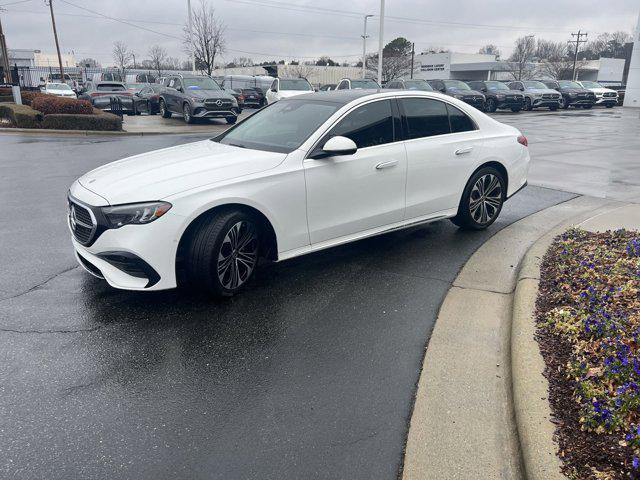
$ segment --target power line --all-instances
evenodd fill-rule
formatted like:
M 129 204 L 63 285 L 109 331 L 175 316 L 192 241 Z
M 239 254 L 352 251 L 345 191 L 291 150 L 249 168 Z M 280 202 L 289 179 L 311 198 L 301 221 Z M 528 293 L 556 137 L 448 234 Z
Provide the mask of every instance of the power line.
M 8 3 L 0 4 L 0 8 L 7 6 L 19 4 L 25 3 L 33 1 L 34 0 L 20 0 L 11 2 Z
M 580 29 L 577 33 L 571 33 L 571 36 L 575 38 L 575 40 L 569 40 L 567 44 L 575 44 L 575 51 L 573 65 L 573 69 L 572 78 L 575 82 L 576 78 L 577 68 L 577 62 L 580 44 L 587 42 L 586 37 L 587 39 L 588 33 L 583 33 Z M 584 40 L 581 39 L 584 37 Z

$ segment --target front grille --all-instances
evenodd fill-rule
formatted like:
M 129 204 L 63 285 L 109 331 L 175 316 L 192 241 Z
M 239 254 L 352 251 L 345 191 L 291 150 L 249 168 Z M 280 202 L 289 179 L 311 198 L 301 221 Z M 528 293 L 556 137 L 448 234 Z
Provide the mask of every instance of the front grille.
M 94 221 L 90 211 L 85 207 L 69 199 L 69 223 L 72 233 L 78 242 L 84 245 L 88 244 L 91 241 L 97 226 Z
M 211 99 L 206 99 L 204 103 L 206 108 L 209 110 L 227 110 L 231 108 L 233 104 L 232 100 L 224 99 L 219 99 L 209 98 Z
M 603 97 L 615 97 L 618 95 L 614 92 L 605 92 L 603 95 Z
M 463 99 L 463 101 L 468 102 L 477 103 L 482 101 L 482 97 L 478 96 L 465 96 Z

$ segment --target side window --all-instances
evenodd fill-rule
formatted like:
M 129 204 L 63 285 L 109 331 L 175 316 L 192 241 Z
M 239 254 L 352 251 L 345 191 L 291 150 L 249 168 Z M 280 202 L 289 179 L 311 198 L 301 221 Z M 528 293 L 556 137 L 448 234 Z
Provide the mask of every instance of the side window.
M 348 82 L 343 80 L 344 81 L 341 81 L 337 88 L 339 90 L 344 89 L 348 89 Z
M 168 80 L 167 87 L 171 88 L 175 88 L 175 79 L 173 78 L 171 78 Z
M 416 98 L 400 99 L 405 113 L 408 127 L 407 138 L 411 139 L 446 134 L 450 133 L 450 127 L 446 105 L 442 102 L 438 100 Z
M 454 133 L 470 131 L 476 130 L 477 128 L 475 124 L 471 118 L 463 112 L 457 108 L 451 105 L 447 104 L 446 106 L 448 111 L 451 128 L 451 132 Z
M 277 79 L 273 81 L 271 85 L 270 89 L 276 91 L 277 89 L 277 83 L 278 85 Z
M 178 78 L 177 77 L 174 81 L 174 88 L 176 88 L 177 89 L 182 87 L 182 83 L 180 79 Z
M 338 136 L 344 136 L 349 138 L 355 142 L 358 148 L 363 148 L 394 142 L 393 127 L 393 118 L 390 100 L 384 100 L 371 103 L 360 107 L 350 113 L 335 126 L 329 134 L 329 137 Z

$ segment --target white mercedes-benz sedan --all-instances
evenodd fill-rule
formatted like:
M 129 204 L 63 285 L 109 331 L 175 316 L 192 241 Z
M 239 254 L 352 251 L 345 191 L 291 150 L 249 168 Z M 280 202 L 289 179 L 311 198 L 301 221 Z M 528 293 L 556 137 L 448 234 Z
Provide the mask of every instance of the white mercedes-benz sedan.
M 68 192 L 68 222 L 77 259 L 86 270 L 117 288 L 133 290 L 155 290 L 172 288 L 184 282 L 217 295 L 233 295 L 248 283 L 261 258 L 278 261 L 390 231 L 447 218 L 463 228 L 481 230 L 495 222 L 505 201 L 525 186 L 529 162 L 527 140 L 517 129 L 500 123 L 463 102 L 438 93 L 414 91 L 344 90 L 309 94 L 284 99 L 265 108 L 215 138 L 138 155 L 99 167 L 75 181 Z

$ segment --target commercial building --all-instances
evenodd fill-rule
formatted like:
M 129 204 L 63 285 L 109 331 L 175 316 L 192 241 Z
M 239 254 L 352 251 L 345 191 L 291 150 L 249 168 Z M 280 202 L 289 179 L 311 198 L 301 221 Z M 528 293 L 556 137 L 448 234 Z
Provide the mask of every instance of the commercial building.
M 17 66 L 20 67 L 58 67 L 59 63 L 57 53 L 45 53 L 40 50 L 18 49 L 9 49 L 9 62 L 11 67 Z M 63 67 L 76 67 L 76 60 L 74 54 L 61 54 L 61 56 Z
M 513 66 L 508 62 L 497 59 L 495 55 L 461 53 L 455 52 L 445 52 L 443 53 L 423 53 L 415 57 L 414 78 L 433 79 L 486 80 L 506 80 L 514 78 L 512 74 Z M 598 60 L 581 63 L 578 73 L 578 79 L 591 80 L 606 83 L 622 83 L 625 64 L 625 59 L 602 58 Z M 545 77 L 539 73 L 539 64 L 532 62 L 525 65 L 525 69 L 532 76 Z

